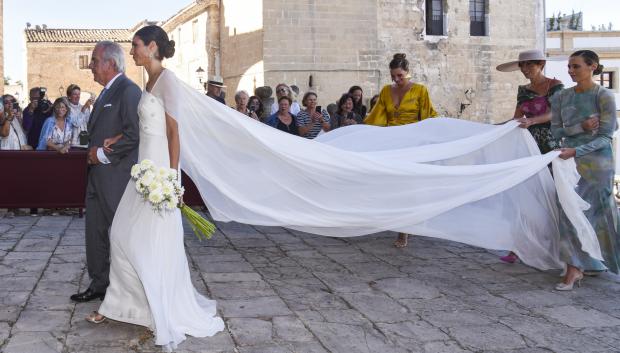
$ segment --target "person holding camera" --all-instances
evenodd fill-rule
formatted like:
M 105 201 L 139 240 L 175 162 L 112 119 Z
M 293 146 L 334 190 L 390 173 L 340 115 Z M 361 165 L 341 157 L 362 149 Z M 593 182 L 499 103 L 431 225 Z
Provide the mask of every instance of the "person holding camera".
M 30 149 L 26 142 L 26 136 L 20 123 L 21 117 L 21 111 L 16 99 L 12 96 L 7 94 L 7 95 L 2 96 L 2 110 L 0 118 L 0 150 L 15 150 Z
M 94 103 L 94 97 L 91 93 L 91 95 L 84 105 L 80 104 L 81 90 L 79 86 L 75 84 L 70 84 L 66 90 L 69 107 L 69 117 L 71 124 L 73 127 L 71 145 L 70 143 L 71 148 L 78 148 L 85 149 L 88 145 L 88 133 L 87 128 L 91 112 L 91 108 Z
M 51 113 L 51 109 L 52 105 L 50 101 L 45 98 L 46 89 L 42 87 L 35 87 L 30 90 L 29 95 L 30 103 L 24 111 L 23 114 L 23 126 L 27 133 L 27 141 L 29 146 L 37 146 L 45 120 Z
M 354 97 L 348 93 L 344 93 L 338 101 L 336 113 L 333 115 L 332 124 L 332 129 L 334 129 L 345 126 L 357 124 L 363 124 L 363 118 L 353 110 L 354 106 Z
M 62 97 L 55 100 L 53 107 L 54 114 L 45 121 L 37 148 L 37 150 L 51 150 L 63 154 L 68 153 L 72 139 L 73 126 L 69 119 L 69 103 L 65 97 Z
M 236 92 L 235 96 L 236 108 L 237 111 L 252 118 L 252 119 L 259 120 L 258 116 L 255 111 L 248 106 L 249 98 L 249 94 L 245 90 L 241 90 Z
M 306 92 L 303 97 L 302 104 L 306 109 L 299 112 L 296 117 L 297 123 L 299 130 L 299 135 L 313 140 L 322 130 L 326 132 L 331 129 L 330 121 L 331 121 L 329 114 L 319 106 L 317 104 L 317 94 L 313 92 Z

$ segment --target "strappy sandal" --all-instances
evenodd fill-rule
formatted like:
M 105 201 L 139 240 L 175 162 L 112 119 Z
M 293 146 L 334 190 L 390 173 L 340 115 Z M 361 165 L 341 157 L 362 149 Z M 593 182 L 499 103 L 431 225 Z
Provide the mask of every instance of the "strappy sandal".
M 403 233 L 399 233 L 397 240 L 393 243 L 396 248 L 403 248 L 407 247 L 408 243 L 408 235 Z
M 100 314 L 96 311 L 93 311 L 90 315 L 85 318 L 85 320 L 91 323 L 95 324 L 99 324 L 103 322 L 107 319 L 106 317 Z M 102 318 L 98 319 L 97 318 L 98 316 Z

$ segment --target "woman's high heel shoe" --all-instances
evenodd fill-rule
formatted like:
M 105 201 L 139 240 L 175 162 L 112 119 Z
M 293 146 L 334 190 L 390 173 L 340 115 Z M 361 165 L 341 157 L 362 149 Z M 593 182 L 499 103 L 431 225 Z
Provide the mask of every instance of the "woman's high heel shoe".
M 580 273 L 579 276 L 575 277 L 572 282 L 568 283 L 561 282 L 556 285 L 555 290 L 560 291 L 569 291 L 573 290 L 575 282 L 579 288 L 581 285 L 581 281 L 584 277 L 583 273 Z
M 518 257 L 515 253 L 511 252 L 509 254 L 501 257 L 500 256 L 500 260 L 507 263 L 515 263 L 518 259 Z

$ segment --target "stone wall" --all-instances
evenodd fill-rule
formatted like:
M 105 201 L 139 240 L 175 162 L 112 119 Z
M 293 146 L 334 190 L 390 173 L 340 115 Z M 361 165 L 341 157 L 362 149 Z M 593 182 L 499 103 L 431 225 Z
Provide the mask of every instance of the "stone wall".
M 207 15 L 206 11 L 194 16 L 190 17 L 185 21 L 167 31 L 170 38 L 175 41 L 175 53 L 173 57 L 164 61 L 164 65 L 171 70 L 182 80 L 198 90 L 202 89 L 202 85 L 198 78 L 196 71 L 200 66 L 206 73 L 208 66 L 208 60 L 207 49 L 205 44 L 207 40 Z
M 444 0 L 448 36 L 425 37 L 424 0 L 344 0 L 336 2 L 325 0 L 286 1 L 282 0 L 263 0 L 263 40 L 265 84 L 273 86 L 280 82 L 298 85 L 302 91 L 313 90 L 318 92 L 320 104 L 325 105 L 334 101 L 353 84 L 362 85 L 367 99 L 379 91 L 382 86 L 390 83 L 388 64 L 394 52 L 405 52 L 410 60 L 413 79 L 428 86 L 434 103 L 440 114 L 487 122 L 500 122 L 513 116 L 517 86 L 525 81 L 520 73 L 500 73 L 495 70 L 496 65 L 516 57 L 519 51 L 531 48 L 542 48 L 544 32 L 542 16 L 542 0 L 518 1 L 490 1 L 488 9 L 488 36 L 472 37 L 469 33 L 469 0 Z
M 263 0 L 244 1 L 232 0 L 222 0 L 220 11 L 220 42 L 221 74 L 227 86 L 226 100 L 228 105 L 234 105 L 234 93 L 239 90 L 247 90 L 251 96 L 255 88 L 265 85 L 263 59 L 267 52 L 264 48 L 263 9 Z
M 69 84 L 74 83 L 81 87 L 83 92 L 92 92 L 98 95 L 102 88 L 98 83 L 94 82 L 92 72 L 88 69 L 80 70 L 78 56 L 87 54 L 89 58 L 96 43 L 27 43 L 26 49 L 27 59 L 27 82 L 24 92 L 28 92 L 31 87 L 42 86 L 47 88 L 49 100 L 53 100 L 58 97 L 66 95 L 66 89 Z M 126 53 L 125 58 L 128 77 L 141 87 L 145 84 L 142 69 L 137 67 L 129 55 L 130 43 L 121 43 Z

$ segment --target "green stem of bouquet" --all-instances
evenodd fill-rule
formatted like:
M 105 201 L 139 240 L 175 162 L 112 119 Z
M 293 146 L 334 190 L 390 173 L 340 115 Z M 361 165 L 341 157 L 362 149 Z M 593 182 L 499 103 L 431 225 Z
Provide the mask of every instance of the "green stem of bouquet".
M 199 240 L 204 240 L 210 239 L 216 228 L 214 224 L 208 221 L 195 211 L 188 206 L 183 203 L 180 207 L 182 215 L 188 220 L 192 229 Z

